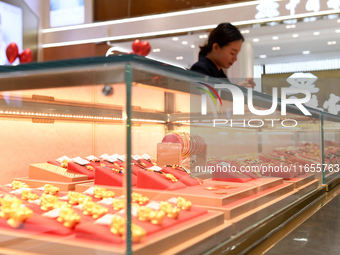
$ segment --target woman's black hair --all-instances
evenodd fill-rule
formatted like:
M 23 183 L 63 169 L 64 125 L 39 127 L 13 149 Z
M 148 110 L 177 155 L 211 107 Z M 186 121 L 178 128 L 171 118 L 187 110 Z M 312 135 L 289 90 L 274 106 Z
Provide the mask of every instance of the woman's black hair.
M 243 43 L 244 39 L 244 38 L 240 31 L 236 27 L 229 23 L 221 23 L 209 34 L 208 41 L 205 45 L 200 47 L 200 51 L 199 54 L 202 55 L 206 56 L 212 49 L 214 43 L 219 43 L 217 44 L 221 47 L 225 46 L 234 41 L 242 40 Z

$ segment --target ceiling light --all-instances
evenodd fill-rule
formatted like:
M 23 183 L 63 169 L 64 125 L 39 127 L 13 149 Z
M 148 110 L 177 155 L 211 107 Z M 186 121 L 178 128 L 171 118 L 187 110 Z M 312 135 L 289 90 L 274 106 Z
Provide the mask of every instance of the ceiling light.
M 296 28 L 296 25 L 292 24 L 294 25 L 286 25 L 286 29 L 289 29 Z
M 302 54 L 306 55 L 311 53 L 309 52 L 311 51 L 305 50 L 307 51 L 302 51 Z
M 317 20 L 317 17 L 307 17 L 303 19 L 303 22 L 313 22 Z
M 200 40 L 201 39 L 208 38 L 208 35 L 204 34 L 205 35 L 199 35 Z
M 254 37 L 253 42 L 259 42 L 259 38 L 255 38 Z
M 279 25 L 281 23 L 279 22 L 271 21 L 273 22 L 266 23 L 266 25 L 273 26 Z
M 178 41 L 180 39 L 177 37 L 172 37 L 173 42 L 174 41 Z
M 320 35 L 320 32 L 316 31 L 318 32 L 313 32 L 313 35 Z
M 183 46 L 184 45 L 187 45 L 188 43 L 188 41 L 182 41 Z
M 337 23 L 340 23 L 340 19 L 339 20 L 338 18 Z
M 258 57 L 263 59 L 267 57 L 266 55 L 261 55 Z
M 297 23 L 298 20 L 296 19 L 291 19 L 287 20 L 284 20 L 283 23 L 286 24 L 293 24 Z
M 276 47 L 272 47 L 272 50 L 275 51 L 280 50 L 280 47 L 278 46 Z
M 195 48 L 195 45 L 192 45 L 189 47 L 194 48 Z
M 159 52 L 162 51 L 158 48 L 156 48 L 151 51 L 155 52 Z
M 339 15 L 337 14 L 331 14 L 326 17 L 329 19 L 335 19 L 339 17 Z
M 176 60 L 183 60 L 183 56 L 178 56 L 177 55 Z
M 273 36 L 272 39 L 274 40 L 278 40 L 280 38 L 277 36 Z
M 336 29 L 338 30 L 335 30 L 335 33 L 340 33 L 340 29 Z
M 293 34 L 292 37 L 295 38 L 299 37 L 299 34 Z
M 336 41 L 328 41 L 327 44 L 330 45 L 335 45 L 336 43 Z
M 250 33 L 250 30 L 246 29 L 247 30 L 243 30 L 239 31 L 242 33 L 240 34 L 245 34 Z

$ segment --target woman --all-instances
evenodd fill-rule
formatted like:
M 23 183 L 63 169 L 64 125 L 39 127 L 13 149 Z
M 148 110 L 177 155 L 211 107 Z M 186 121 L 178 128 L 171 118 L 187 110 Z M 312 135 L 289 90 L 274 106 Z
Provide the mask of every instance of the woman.
M 241 51 L 242 43 L 244 42 L 244 38 L 240 32 L 236 27 L 229 23 L 221 23 L 210 33 L 207 44 L 200 47 L 199 57 L 199 61 L 194 64 L 191 68 L 191 70 L 204 74 L 217 78 L 221 78 L 225 79 L 230 83 L 229 79 L 224 72 L 222 68 L 229 69 L 237 59 L 237 54 Z M 238 85 L 251 88 L 254 88 L 256 84 L 254 83 L 253 78 L 248 78 L 243 82 L 239 83 Z

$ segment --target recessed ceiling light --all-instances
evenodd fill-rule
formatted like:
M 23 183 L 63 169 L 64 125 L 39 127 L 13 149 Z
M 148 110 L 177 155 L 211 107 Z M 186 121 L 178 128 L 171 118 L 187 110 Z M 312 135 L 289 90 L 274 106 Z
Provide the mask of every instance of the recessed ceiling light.
M 280 50 L 280 47 L 278 46 L 274 47 L 272 47 L 272 50 L 275 51 Z
M 178 56 L 177 55 L 176 60 L 183 60 L 183 56 Z
M 340 29 L 336 29 L 338 30 L 335 30 L 335 33 L 340 33 Z
M 286 29 L 289 29 L 296 28 L 296 25 L 292 24 L 293 25 L 286 25 Z
M 192 45 L 189 47 L 194 48 L 195 48 L 195 45 Z
M 310 54 L 310 51 L 306 50 L 307 51 L 302 51 L 302 54 L 306 54 L 304 55 Z
M 273 36 L 272 39 L 274 40 L 278 40 L 280 38 L 277 36 Z
M 340 19 L 339 20 L 338 18 L 337 23 L 340 23 Z
M 266 55 L 261 55 L 258 57 L 263 59 L 267 57 Z
M 180 39 L 177 37 L 172 37 L 173 42 L 174 41 L 178 41 Z
M 317 32 L 313 32 L 313 35 L 320 35 L 320 32 L 316 31 Z
M 293 24 L 297 23 L 297 19 L 290 19 L 288 20 L 284 20 L 283 23 L 286 24 Z
M 303 22 L 313 22 L 317 20 L 317 17 L 307 17 L 303 19 Z
M 199 35 L 200 40 L 201 39 L 208 38 L 208 35 L 204 34 L 205 35 Z
M 188 43 L 188 41 L 182 41 L 183 46 L 184 45 L 187 45 Z
M 327 44 L 330 45 L 334 45 L 338 42 L 334 41 L 328 41 Z
M 259 42 L 259 38 L 255 38 L 254 37 L 253 42 Z
M 250 33 L 250 30 L 246 29 L 244 30 L 239 31 L 242 33 L 240 34 L 245 34 Z
M 295 38 L 299 37 L 299 34 L 293 34 L 292 37 Z
M 162 51 L 158 48 L 156 48 L 151 51 L 155 52 L 159 52 Z

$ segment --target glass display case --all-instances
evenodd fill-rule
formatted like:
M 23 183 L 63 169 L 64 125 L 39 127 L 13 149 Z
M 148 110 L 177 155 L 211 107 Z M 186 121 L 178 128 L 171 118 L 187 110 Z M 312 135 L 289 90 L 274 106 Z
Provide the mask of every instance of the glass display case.
M 133 55 L 115 56 L 29 64 L 0 68 L 1 107 L 0 112 L 2 156 L 0 229 L 3 249 L 26 251 L 45 254 L 60 254 L 60 251 L 103 254 L 145 254 L 167 252 L 171 254 L 188 251 L 201 253 L 223 245 L 252 229 L 321 189 L 324 173 L 315 169 L 318 164 L 327 163 L 327 147 L 336 145 L 339 141 L 336 131 L 325 127 L 335 127 L 338 120 L 336 116 L 329 116 L 295 102 L 253 91 L 189 71 Z M 14 242 L 20 239 L 26 242 Z

